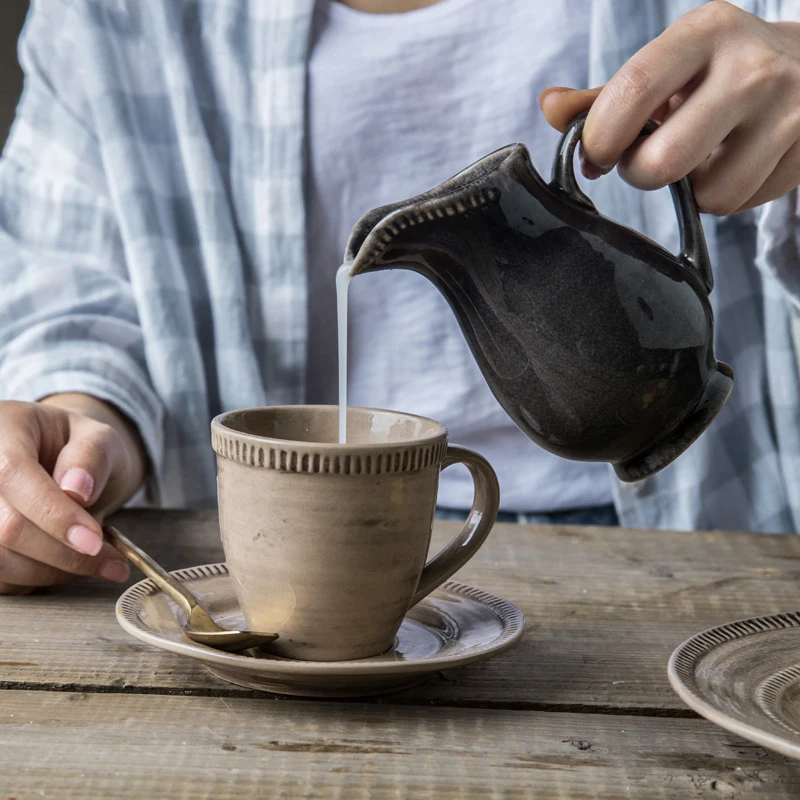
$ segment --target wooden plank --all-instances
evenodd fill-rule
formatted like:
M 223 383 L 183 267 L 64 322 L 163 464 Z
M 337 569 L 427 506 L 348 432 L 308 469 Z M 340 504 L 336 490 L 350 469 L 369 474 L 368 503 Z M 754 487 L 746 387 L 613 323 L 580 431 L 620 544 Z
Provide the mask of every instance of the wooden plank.
M 0 778 L 4 798 L 152 799 L 232 800 L 244 797 L 381 798 L 426 798 L 444 800 L 468 798 L 646 798 L 749 797 L 758 792 L 773 799 L 796 797 L 800 788 L 800 765 L 742 741 L 705 721 L 577 714 L 430 708 L 323 702 L 278 702 L 268 699 L 161 697 L 157 696 L 0 691 Z
M 690 634 L 715 624 L 755 615 L 795 609 L 800 605 L 800 537 L 721 533 L 684 533 L 500 525 L 477 556 L 458 576 L 510 599 L 522 608 L 529 627 L 524 641 L 515 649 L 488 663 L 448 673 L 420 687 L 386 697 L 384 702 L 546 709 L 609 710 L 644 713 L 689 713 L 670 689 L 664 672 L 670 651 Z M 4 686 L 35 685 L 63 688 L 109 687 L 134 691 L 191 691 L 229 695 L 248 694 L 247 690 L 219 682 L 193 661 L 154 650 L 123 633 L 112 615 L 118 588 L 85 581 L 26 598 L 0 598 L 0 680 Z M 210 512 L 127 512 L 116 519 L 120 526 L 170 568 L 222 560 L 215 515 Z M 450 524 L 437 527 L 434 546 L 441 544 L 454 529 Z

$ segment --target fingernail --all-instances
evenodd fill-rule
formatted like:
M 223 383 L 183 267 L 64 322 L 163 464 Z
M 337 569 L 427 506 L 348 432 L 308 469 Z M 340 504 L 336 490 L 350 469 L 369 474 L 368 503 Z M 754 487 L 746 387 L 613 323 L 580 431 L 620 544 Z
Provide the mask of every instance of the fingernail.
M 608 168 L 596 165 L 588 159 L 582 148 L 579 151 L 579 159 L 583 176 L 591 180 L 595 180 L 611 171 L 610 167 Z
M 109 559 L 102 563 L 98 571 L 99 576 L 103 578 L 114 582 L 121 583 L 125 582 L 130 577 L 130 570 L 127 564 L 115 559 Z
M 91 530 L 81 525 L 73 525 L 67 532 L 67 538 L 71 545 L 77 550 L 82 553 L 93 556 L 98 554 L 102 547 L 103 541 L 101 537 Z
M 581 171 L 584 177 L 590 180 L 596 180 L 605 174 L 602 170 L 589 162 L 581 161 Z
M 548 87 L 541 92 L 541 96 L 547 96 L 553 93 L 562 93 L 572 91 L 574 90 L 570 87 L 556 86 L 551 86 L 553 87 Z
M 571 91 L 570 87 L 549 87 L 540 93 L 539 99 L 540 109 L 546 99 L 546 98 L 553 94 L 559 94 Z
M 60 488 L 66 492 L 72 493 L 81 498 L 84 502 L 88 502 L 91 496 L 94 485 L 94 480 L 91 474 L 81 468 L 70 468 L 63 476 L 60 483 Z

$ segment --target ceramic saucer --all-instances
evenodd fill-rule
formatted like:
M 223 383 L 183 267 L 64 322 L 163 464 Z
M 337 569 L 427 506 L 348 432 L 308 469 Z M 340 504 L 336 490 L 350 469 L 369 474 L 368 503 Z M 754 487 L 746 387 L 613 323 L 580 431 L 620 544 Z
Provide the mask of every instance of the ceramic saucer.
M 364 696 L 405 688 L 424 680 L 437 672 L 490 658 L 512 646 L 522 635 L 524 623 L 522 614 L 513 604 L 485 591 L 457 582 L 448 582 L 409 611 L 396 637 L 395 646 L 384 654 L 370 658 L 341 662 L 316 662 L 287 659 L 252 650 L 245 654 L 226 653 L 190 641 L 182 634 L 183 612 L 148 579 L 129 588 L 119 599 L 116 606 L 117 619 L 128 633 L 156 647 L 200 660 L 212 674 L 227 681 L 251 688 L 284 694 L 326 697 Z M 172 576 L 184 583 L 202 602 L 222 626 L 237 629 L 245 626 L 225 564 L 213 564 L 171 572 Z
M 689 639 L 676 649 L 669 660 L 668 675 L 673 688 L 685 703 L 704 717 L 745 738 L 790 757 L 800 758 L 800 611 L 739 621 L 708 630 Z

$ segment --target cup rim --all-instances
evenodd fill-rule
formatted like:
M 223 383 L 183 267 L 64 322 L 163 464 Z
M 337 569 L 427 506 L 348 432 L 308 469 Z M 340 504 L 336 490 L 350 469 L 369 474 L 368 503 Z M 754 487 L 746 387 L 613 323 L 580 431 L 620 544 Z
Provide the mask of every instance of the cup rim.
M 231 415 L 268 410 L 277 411 L 296 409 L 334 409 L 338 412 L 338 404 L 285 404 L 283 405 L 261 406 L 230 410 L 216 415 L 211 422 L 212 431 L 216 429 L 228 436 L 233 436 L 243 441 L 280 448 L 309 449 L 326 452 L 343 451 L 385 451 L 418 446 L 437 442 L 448 438 L 449 430 L 443 423 L 425 416 L 381 408 L 357 406 L 348 406 L 348 410 L 396 415 L 408 419 L 423 421 L 437 426 L 438 430 L 431 435 L 413 439 L 406 439 L 389 442 L 358 442 L 348 443 L 308 441 L 262 436 L 237 430 L 225 424 L 225 419 Z

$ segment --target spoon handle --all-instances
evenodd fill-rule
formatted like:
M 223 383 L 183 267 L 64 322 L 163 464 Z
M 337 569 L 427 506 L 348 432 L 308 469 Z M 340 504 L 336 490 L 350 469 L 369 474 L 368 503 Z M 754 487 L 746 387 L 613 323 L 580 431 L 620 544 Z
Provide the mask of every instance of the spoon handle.
M 161 566 L 114 527 L 110 525 L 104 525 L 103 531 L 106 538 L 113 546 L 182 608 L 188 619 L 192 617 L 194 611 L 199 608 L 204 611 L 194 596 L 179 583 L 172 578 Z

